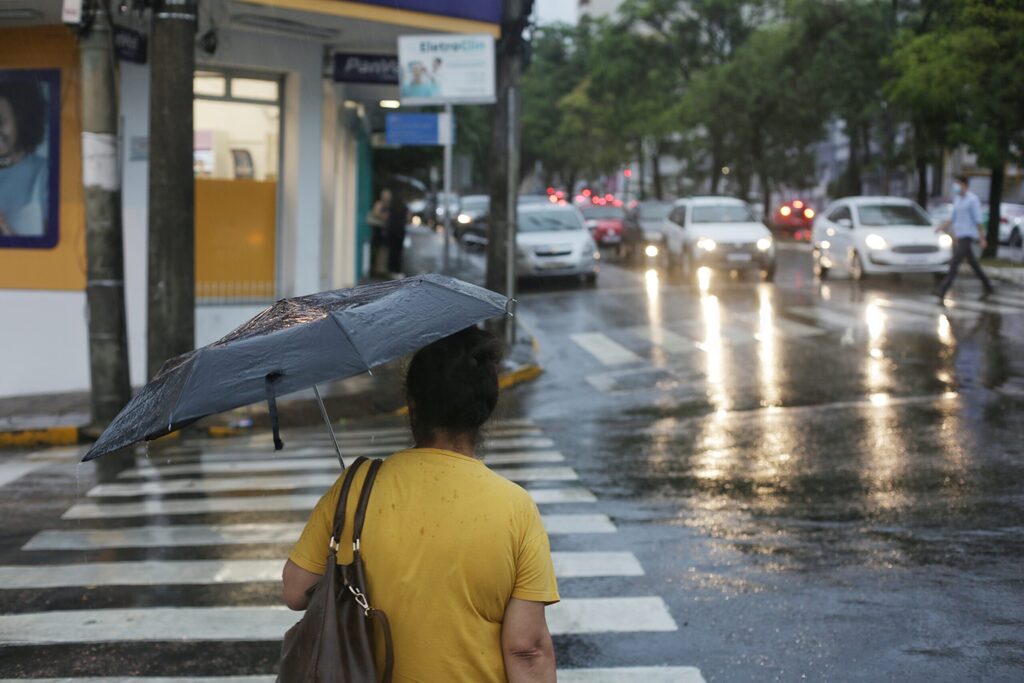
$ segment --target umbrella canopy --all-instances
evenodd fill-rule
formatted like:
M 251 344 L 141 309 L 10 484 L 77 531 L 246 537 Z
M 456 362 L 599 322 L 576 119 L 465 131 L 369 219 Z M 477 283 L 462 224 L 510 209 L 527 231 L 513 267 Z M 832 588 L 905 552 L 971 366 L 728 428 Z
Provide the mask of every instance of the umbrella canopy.
M 168 360 L 149 384 L 134 396 L 82 459 L 87 461 L 132 444 L 161 437 L 205 416 L 264 400 L 272 402 L 274 397 L 309 388 L 317 383 L 350 377 L 396 359 L 483 320 L 507 313 L 508 300 L 503 296 L 456 279 L 437 275 L 422 276 L 281 300 L 217 342 Z

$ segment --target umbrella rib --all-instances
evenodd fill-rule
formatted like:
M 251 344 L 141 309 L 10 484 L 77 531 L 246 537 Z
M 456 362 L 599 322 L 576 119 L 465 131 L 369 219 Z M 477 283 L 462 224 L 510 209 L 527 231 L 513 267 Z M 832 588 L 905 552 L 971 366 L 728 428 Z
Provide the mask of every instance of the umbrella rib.
M 194 372 L 198 364 L 200 355 L 199 352 L 202 349 L 195 349 L 193 360 L 189 363 L 188 374 L 181 386 L 181 388 L 175 397 L 173 406 L 169 412 L 168 419 L 168 433 L 172 432 L 171 427 L 175 422 L 175 414 L 178 408 L 180 402 L 181 396 L 185 394 Z
M 348 341 L 351 346 L 355 351 L 358 357 L 363 364 L 367 371 L 370 371 L 371 369 L 360 348 L 356 344 L 348 332 L 337 317 L 329 313 L 328 316 L 336 325 Z

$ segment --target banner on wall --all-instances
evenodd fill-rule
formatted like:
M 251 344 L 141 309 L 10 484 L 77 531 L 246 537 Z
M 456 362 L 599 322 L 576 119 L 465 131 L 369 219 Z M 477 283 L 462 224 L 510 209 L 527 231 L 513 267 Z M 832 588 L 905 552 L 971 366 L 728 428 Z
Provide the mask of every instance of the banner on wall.
M 0 69 L 0 248 L 52 248 L 59 242 L 60 154 L 60 69 Z
M 494 38 L 489 35 L 405 35 L 398 38 L 398 53 L 400 84 L 400 99 L 404 105 L 487 104 L 495 102 L 495 65 Z

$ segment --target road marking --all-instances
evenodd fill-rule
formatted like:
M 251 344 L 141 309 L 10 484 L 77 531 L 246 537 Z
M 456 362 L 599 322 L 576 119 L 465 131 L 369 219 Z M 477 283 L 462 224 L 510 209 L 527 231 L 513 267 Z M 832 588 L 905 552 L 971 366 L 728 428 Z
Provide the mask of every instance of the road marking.
M 213 497 L 186 499 L 160 499 L 121 503 L 107 503 L 85 502 L 75 504 L 62 515 L 62 519 L 102 519 L 132 517 L 159 516 L 244 512 L 297 511 L 309 512 L 313 509 L 321 494 L 280 494 L 278 495 Z M 561 488 L 526 489 L 537 504 L 591 503 L 597 500 L 593 493 L 583 488 L 568 487 Z
M 688 338 L 661 327 L 643 326 L 628 327 L 630 333 L 670 353 L 676 353 L 683 354 L 692 352 L 696 350 L 696 345 L 694 340 Z
M 811 306 L 799 306 L 791 307 L 787 310 L 801 315 L 805 315 L 814 318 L 818 321 L 833 327 L 837 327 L 843 329 L 847 329 L 854 326 L 866 324 L 862 316 L 857 316 L 850 313 L 842 312 L 823 307 Z
M 6 615 L 0 616 L 0 644 L 20 644 L 29 645 L 59 643 L 166 641 L 280 641 L 285 631 L 297 622 L 301 615 L 285 607 L 220 607 L 89 609 Z M 677 627 L 662 599 L 657 597 L 567 599 L 549 608 L 546 613 L 549 629 L 553 635 L 588 633 L 659 632 L 677 631 Z
M 790 320 L 774 313 L 769 319 L 769 327 L 775 329 L 783 338 L 797 338 L 821 335 L 827 333 L 823 329 Z M 745 322 L 750 327 L 746 330 L 746 334 L 752 336 L 760 333 L 761 318 L 759 313 L 729 313 L 732 317 Z
M 34 565 L 0 566 L 0 589 L 6 590 L 93 586 L 211 585 L 257 582 L 280 582 L 283 563 L 282 558 L 268 559 L 214 560 L 161 560 L 83 563 L 60 565 L 47 565 L 44 572 Z M 643 575 L 643 569 L 633 554 L 628 552 L 552 552 L 556 575 L 560 578 Z
M 0 488 L 36 470 L 46 466 L 51 463 L 43 461 L 36 461 L 32 462 L 23 461 L 7 462 L 0 464 Z
M 666 667 L 632 667 L 589 669 L 559 669 L 557 673 L 558 680 L 564 683 L 706 683 L 698 668 L 692 667 Z M 272 675 L 254 675 L 249 676 L 197 677 L 110 677 L 62 678 L 0 679 L 0 683 L 275 683 L 276 677 Z
M 178 547 L 249 544 L 294 544 L 305 526 L 304 522 L 289 523 L 255 523 L 224 525 L 204 525 L 146 526 L 106 529 L 45 530 L 36 534 L 23 546 L 22 550 L 84 550 L 106 548 Z M 548 534 L 589 533 L 613 533 L 617 529 L 606 514 L 555 514 L 541 516 Z
M 945 309 L 955 310 L 959 309 L 976 313 L 991 313 L 1003 315 L 1017 315 L 1024 314 L 1024 309 L 1016 307 L 1001 305 L 985 301 L 972 301 L 961 299 L 948 299 L 946 305 Z
M 884 299 L 880 298 L 873 302 L 885 308 L 907 314 L 919 316 L 934 321 L 943 315 L 949 318 L 959 319 L 966 318 L 975 318 L 976 314 L 950 307 L 945 307 L 934 301 L 917 301 L 909 299 Z
M 580 333 L 571 335 L 570 339 L 580 346 L 604 365 L 616 365 L 637 362 L 641 362 L 642 358 L 628 349 L 612 340 L 602 333 Z
M 231 491 L 264 490 L 287 490 L 307 488 L 328 488 L 334 484 L 341 472 L 325 473 L 255 476 L 241 477 L 172 479 L 131 483 L 126 482 L 96 485 L 86 494 L 91 497 L 120 497 L 190 493 L 221 493 Z M 579 478 L 571 467 L 491 468 L 494 473 L 516 482 L 558 480 L 575 480 Z
M 118 475 L 118 479 L 155 478 L 180 475 L 197 475 L 250 473 L 280 471 L 323 470 L 332 470 L 338 473 L 339 467 L 336 455 L 333 449 L 318 457 L 279 459 L 275 458 L 254 460 L 250 459 L 211 461 L 166 465 L 143 465 L 125 470 Z M 562 462 L 565 458 L 557 451 L 544 450 L 542 451 L 524 451 L 487 455 L 483 461 L 489 465 L 512 464 L 525 464 L 537 462 Z M 352 464 L 356 458 L 345 458 L 346 467 Z

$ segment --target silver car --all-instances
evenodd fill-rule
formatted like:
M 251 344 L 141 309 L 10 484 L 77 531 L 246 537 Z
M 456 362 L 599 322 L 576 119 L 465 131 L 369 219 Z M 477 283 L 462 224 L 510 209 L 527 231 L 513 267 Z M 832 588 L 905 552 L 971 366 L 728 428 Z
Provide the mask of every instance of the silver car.
M 595 284 L 599 270 L 600 253 L 589 232 L 580 211 L 572 205 L 520 203 L 518 210 L 518 222 L 516 236 L 517 255 L 516 266 L 518 275 L 523 278 L 564 276 L 577 277 L 589 284 Z

